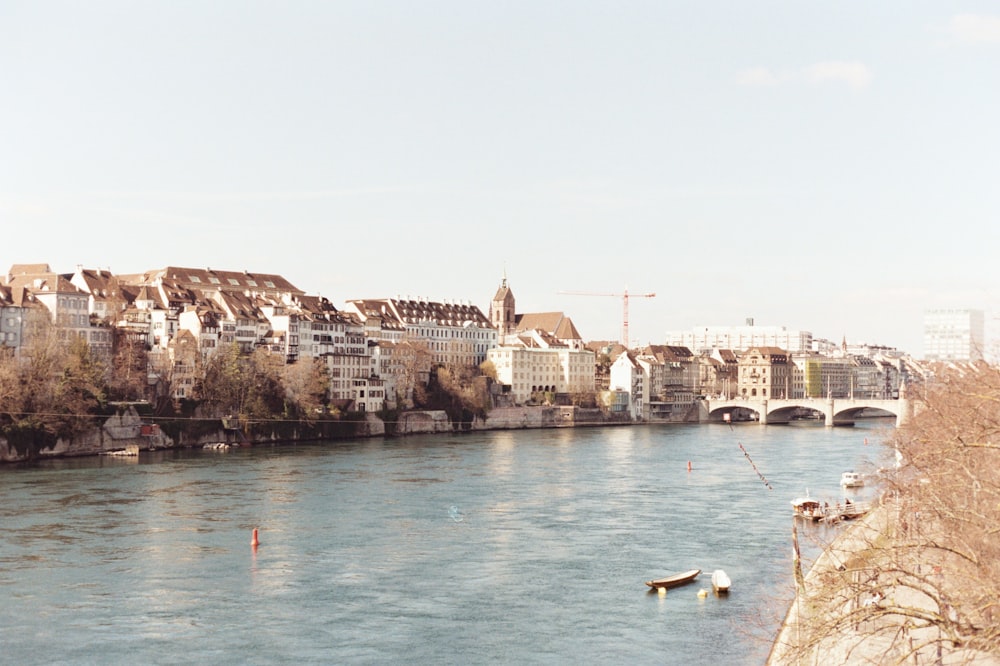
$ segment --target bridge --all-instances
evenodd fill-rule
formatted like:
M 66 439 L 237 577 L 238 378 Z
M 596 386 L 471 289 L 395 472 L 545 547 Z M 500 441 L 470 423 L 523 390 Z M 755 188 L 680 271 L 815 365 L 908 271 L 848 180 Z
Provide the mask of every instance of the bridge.
M 737 398 L 733 399 L 705 399 L 700 421 L 705 422 L 720 422 L 746 420 L 748 416 L 762 425 L 787 423 L 808 410 L 818 418 L 821 414 L 826 426 L 851 425 L 862 412 L 877 410 L 896 417 L 896 427 L 904 424 L 913 414 L 911 401 L 907 399 L 817 398 L 786 399 Z

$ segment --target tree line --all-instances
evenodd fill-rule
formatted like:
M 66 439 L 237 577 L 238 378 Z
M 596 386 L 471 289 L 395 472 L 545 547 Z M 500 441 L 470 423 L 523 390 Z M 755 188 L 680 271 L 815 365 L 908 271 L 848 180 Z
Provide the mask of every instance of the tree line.
M 216 419 L 229 416 L 245 421 L 285 421 L 310 423 L 344 416 L 330 401 L 330 372 L 322 359 L 302 358 L 292 364 L 260 347 L 247 354 L 234 342 L 206 358 L 197 352 L 182 355 L 191 366 L 181 373 L 190 384 L 181 400 L 174 397 L 175 384 L 180 381 L 175 361 L 150 353 L 146 344 L 119 335 L 109 358 L 94 352 L 84 339 L 59 339 L 57 327 L 43 326 L 34 331 L 17 357 L 12 348 L 0 346 L 0 435 L 18 451 L 32 456 L 55 445 L 57 439 L 70 439 L 100 425 L 100 418 L 114 414 L 116 402 L 145 402 L 148 414 L 165 419 L 173 417 Z M 417 386 L 407 401 L 407 407 L 444 409 L 456 423 L 484 415 L 489 408 L 486 380 L 476 368 L 431 367 L 428 381 Z

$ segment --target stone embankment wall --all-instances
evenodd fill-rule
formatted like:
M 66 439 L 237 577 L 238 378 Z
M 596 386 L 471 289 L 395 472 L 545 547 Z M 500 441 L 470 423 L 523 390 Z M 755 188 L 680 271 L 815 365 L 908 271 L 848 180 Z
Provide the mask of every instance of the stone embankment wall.
M 566 427 L 612 425 L 630 423 L 625 415 L 618 419 L 598 409 L 591 409 L 568 406 L 554 406 L 552 407 L 522 407 L 496 408 L 490 411 L 485 419 L 476 419 L 472 425 L 472 430 L 487 430 Z
M 57 439 L 53 447 L 35 450 L 35 458 L 47 458 L 94 455 L 116 452 L 231 445 L 245 445 L 297 441 L 383 436 L 386 432 L 385 423 L 375 414 L 366 414 L 364 420 L 320 423 L 307 426 L 269 430 L 259 424 L 246 429 L 223 428 L 221 419 L 217 429 L 182 432 L 174 439 L 157 427 L 144 422 L 134 408 L 129 407 L 109 418 L 101 427 L 70 439 Z M 436 410 L 403 412 L 393 432 L 398 435 L 428 434 L 471 430 L 478 431 L 535 428 L 552 428 L 630 424 L 626 414 L 606 414 L 602 410 L 567 406 L 495 408 L 484 419 L 475 419 L 468 427 L 456 426 L 444 411 Z M 29 459 L 29 451 L 21 451 L 0 437 L 0 462 L 14 462 Z
M 130 449 L 146 450 L 154 448 L 167 448 L 174 445 L 173 440 L 156 428 L 148 428 L 133 407 L 129 407 L 107 419 L 101 427 L 69 439 L 56 439 L 52 448 L 44 448 L 37 452 L 37 456 L 44 458 L 94 455 Z M 5 439 L 0 438 L 0 462 L 14 462 L 27 459 L 29 455 L 27 451 L 20 451 Z

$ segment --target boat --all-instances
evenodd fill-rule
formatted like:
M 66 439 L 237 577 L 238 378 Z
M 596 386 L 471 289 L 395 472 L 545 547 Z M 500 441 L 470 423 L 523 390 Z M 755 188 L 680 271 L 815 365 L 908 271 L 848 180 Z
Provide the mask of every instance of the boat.
M 646 585 L 654 589 L 664 589 L 683 585 L 691 582 L 701 573 L 701 569 L 693 569 L 687 571 L 671 575 L 664 578 L 646 581 Z
M 859 487 L 865 485 L 861 474 L 854 471 L 844 471 L 841 477 L 840 485 L 847 487 Z
M 724 570 L 718 569 L 712 573 L 711 580 L 713 588 L 717 593 L 728 593 L 731 585 L 731 580 Z
M 824 507 L 820 502 L 807 496 L 794 499 L 791 503 L 793 507 L 793 515 L 815 521 L 823 519 L 825 515 Z

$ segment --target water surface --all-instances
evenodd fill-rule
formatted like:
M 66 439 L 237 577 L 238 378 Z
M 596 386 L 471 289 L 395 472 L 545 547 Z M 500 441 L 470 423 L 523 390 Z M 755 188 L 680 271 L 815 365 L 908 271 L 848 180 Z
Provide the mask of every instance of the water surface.
M 814 426 L 657 426 L 516 431 L 239 449 L 226 453 L 195 451 L 144 454 L 136 461 L 96 458 L 0 468 L 0 643 L 5 663 L 233 663 L 598 663 L 761 664 L 792 592 L 789 500 L 806 492 L 833 501 L 844 496 L 838 484 L 842 470 L 875 466 L 885 421 L 846 428 Z M 643 581 L 690 568 L 706 571 L 696 583 L 660 595 L 648 592 Z M 729 596 L 698 598 L 714 568 L 724 568 L 734 583 Z M 804 528 L 804 550 L 814 554 L 809 542 L 833 536 L 827 527 Z M 249 546 L 253 528 L 259 528 L 260 548 Z

